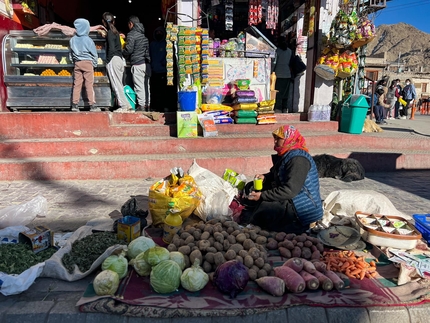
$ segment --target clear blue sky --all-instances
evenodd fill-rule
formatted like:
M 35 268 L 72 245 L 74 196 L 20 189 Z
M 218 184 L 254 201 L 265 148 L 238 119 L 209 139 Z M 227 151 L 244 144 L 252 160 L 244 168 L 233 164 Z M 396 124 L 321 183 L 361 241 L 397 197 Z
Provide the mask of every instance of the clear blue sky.
M 386 8 L 377 12 L 375 22 L 376 27 L 383 24 L 396 24 L 402 22 L 409 24 L 422 31 L 430 33 L 430 0 L 393 0 L 387 2 Z

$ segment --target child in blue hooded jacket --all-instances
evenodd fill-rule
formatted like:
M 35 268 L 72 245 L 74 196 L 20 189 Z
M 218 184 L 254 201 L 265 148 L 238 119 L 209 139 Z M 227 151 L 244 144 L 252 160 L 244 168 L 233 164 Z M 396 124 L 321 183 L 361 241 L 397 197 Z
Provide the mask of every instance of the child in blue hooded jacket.
M 83 84 L 85 83 L 86 92 L 90 107 L 90 111 L 101 111 L 101 109 L 96 106 L 94 88 L 93 89 L 94 79 L 94 69 L 97 65 L 98 56 L 96 47 L 94 41 L 89 37 L 90 27 L 89 21 L 80 17 L 73 22 L 77 33 L 70 39 L 70 55 L 74 65 L 73 91 L 72 92 L 72 104 L 71 109 L 75 112 L 79 112 L 78 104 L 80 99 Z

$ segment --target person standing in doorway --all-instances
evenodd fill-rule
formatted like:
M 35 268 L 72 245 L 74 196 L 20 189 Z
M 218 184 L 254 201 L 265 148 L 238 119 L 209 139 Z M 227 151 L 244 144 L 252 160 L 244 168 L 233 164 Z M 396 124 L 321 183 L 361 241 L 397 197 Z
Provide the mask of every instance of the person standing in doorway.
M 122 54 L 122 48 L 120 38 L 120 34 L 115 26 L 115 19 L 114 15 L 108 12 L 105 12 L 102 17 L 103 26 L 107 29 L 106 40 L 106 68 L 112 90 L 115 95 L 118 107 L 114 112 L 134 112 L 124 93 L 124 86 L 123 82 L 124 74 L 125 61 Z
M 73 79 L 72 101 L 71 110 L 75 112 L 79 112 L 78 102 L 79 103 L 82 90 L 82 86 L 85 85 L 86 92 L 91 112 L 102 111 L 96 105 L 94 89 L 94 69 L 97 65 L 98 55 L 94 41 L 89 37 L 90 25 L 88 20 L 82 18 L 78 18 L 73 22 L 77 33 L 69 40 L 70 50 L 70 59 L 74 62 Z
M 126 38 L 126 43 L 122 54 L 130 61 L 133 80 L 137 103 L 136 111 L 150 111 L 150 88 L 151 66 L 151 62 L 149 48 L 149 42 L 145 34 L 145 29 L 137 16 L 130 16 L 128 22 L 129 32 Z
M 169 110 L 167 108 L 163 108 L 163 104 L 167 103 L 166 97 L 167 83 L 167 64 L 166 57 L 167 53 L 166 48 L 166 33 L 163 27 L 157 27 L 153 34 L 154 39 L 149 45 L 150 51 L 152 75 L 151 76 L 151 100 L 152 104 L 156 111 L 163 112 L 163 111 L 167 112 Z
M 409 117 L 408 113 L 410 107 L 411 109 L 417 97 L 415 86 L 411 83 L 410 79 L 406 79 L 405 84 L 406 84 L 404 88 L 403 87 L 402 95 L 403 99 L 407 102 L 406 106 L 402 109 L 403 113 L 401 116 L 401 119 L 406 119 Z
M 273 70 L 277 76 L 275 88 L 278 92 L 276 93 L 275 112 L 280 113 L 287 113 L 289 109 L 288 104 L 288 97 L 290 88 L 291 80 L 290 62 L 292 55 L 292 50 L 288 46 L 286 38 L 281 36 L 278 40 L 278 47 L 276 51 L 276 56 L 274 61 Z

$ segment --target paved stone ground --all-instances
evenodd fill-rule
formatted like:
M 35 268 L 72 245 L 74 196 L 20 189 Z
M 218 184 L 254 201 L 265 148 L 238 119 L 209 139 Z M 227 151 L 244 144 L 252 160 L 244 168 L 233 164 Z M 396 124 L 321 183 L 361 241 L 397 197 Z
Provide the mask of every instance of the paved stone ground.
M 323 323 L 340 322 L 361 323 L 374 322 L 381 323 L 390 322 L 409 323 L 428 322 L 430 315 L 430 305 L 389 307 L 350 308 L 346 307 L 336 308 L 327 308 L 300 306 L 253 316 L 235 317 L 191 318 L 157 319 L 124 317 L 120 316 L 88 313 L 80 313 L 74 306 L 93 277 L 87 277 L 73 283 L 47 278 L 40 278 L 26 291 L 18 295 L 8 296 L 0 296 L 0 322 L 83 322 L 130 323 L 135 322 L 196 322 L 209 323 L 222 322 L 226 323 L 247 322 L 265 322 Z M 140 196 L 144 202 L 149 188 L 157 179 L 147 179 L 145 180 L 33 182 L 29 181 L 0 182 L 0 209 L 7 206 L 21 204 L 30 200 L 39 194 L 47 199 L 49 208 L 46 218 L 37 218 L 33 224 L 44 224 L 56 231 L 73 231 L 91 219 L 118 215 L 122 205 L 132 196 Z M 411 215 L 415 213 L 430 213 L 430 170 L 421 170 L 417 171 L 401 171 L 381 173 L 368 173 L 364 180 L 351 183 L 347 183 L 334 179 L 320 179 L 322 199 L 333 191 L 344 189 L 355 189 L 372 190 L 382 193 L 390 199 L 398 210 Z

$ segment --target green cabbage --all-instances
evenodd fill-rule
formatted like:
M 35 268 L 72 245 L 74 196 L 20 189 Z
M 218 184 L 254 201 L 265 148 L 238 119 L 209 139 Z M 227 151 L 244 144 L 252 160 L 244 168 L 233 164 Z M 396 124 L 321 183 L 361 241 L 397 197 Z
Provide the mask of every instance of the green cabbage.
M 119 276 L 117 273 L 111 270 L 104 270 L 98 274 L 95 278 L 93 282 L 93 286 L 95 291 L 97 295 L 114 295 L 116 292 L 119 286 L 119 280 L 120 282 Z
M 150 283 L 155 292 L 160 293 L 170 293 L 176 291 L 180 285 L 180 279 L 182 272 L 179 265 L 175 261 L 171 260 L 162 260 L 159 264 L 152 268 L 150 276 Z
M 150 238 L 143 236 L 139 236 L 139 237 L 133 240 L 128 244 L 127 249 L 127 256 L 129 260 L 133 259 L 134 258 L 139 254 L 146 251 L 146 250 L 155 246 L 155 242 Z
M 161 261 L 170 259 L 170 253 L 166 248 L 158 246 L 155 246 L 145 251 L 144 258 L 147 263 L 153 267 L 160 263 Z
M 152 267 L 149 265 L 145 259 L 145 253 L 143 252 L 136 257 L 130 261 L 130 265 L 132 265 L 136 272 L 141 276 L 149 276 L 151 272 Z
M 199 291 L 205 287 L 209 280 L 208 274 L 204 272 L 200 266 L 200 259 L 196 258 L 192 267 L 186 269 L 182 274 L 180 279 L 182 287 L 187 290 L 191 292 Z
M 127 275 L 128 271 L 128 260 L 124 257 L 124 253 L 119 254 L 121 255 L 112 255 L 108 257 L 103 261 L 102 266 L 101 265 L 102 270 L 107 270 L 107 269 L 111 270 L 115 272 L 119 275 L 119 279 L 123 278 Z
M 170 251 L 170 260 L 172 260 L 176 262 L 180 266 L 181 270 L 184 270 L 185 266 L 185 260 L 184 255 L 180 252 L 176 251 L 172 251 L 171 253 Z

